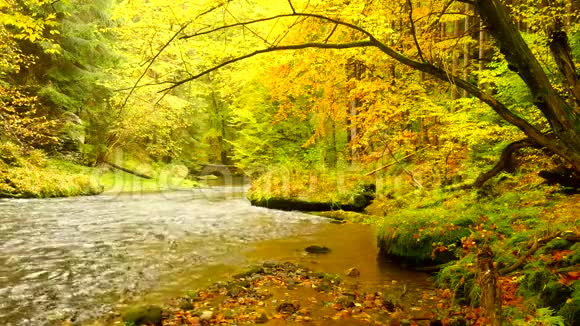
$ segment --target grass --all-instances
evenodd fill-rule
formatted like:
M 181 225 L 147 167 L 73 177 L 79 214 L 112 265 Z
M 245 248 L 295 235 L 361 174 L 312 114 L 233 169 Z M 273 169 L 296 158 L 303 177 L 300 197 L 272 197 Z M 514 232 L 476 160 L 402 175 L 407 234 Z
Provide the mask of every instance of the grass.
M 397 259 L 407 265 L 437 265 L 441 268 L 435 279 L 438 286 L 449 289 L 458 304 L 477 306 L 481 293 L 477 280 L 477 253 L 479 249 L 489 245 L 494 253 L 494 264 L 499 274 L 497 286 L 501 288 L 504 320 L 516 325 L 529 319 L 537 324 L 570 325 L 580 318 L 580 253 L 580 218 L 580 195 L 566 193 L 562 187 L 544 184 L 535 170 L 515 176 L 497 178 L 489 182 L 485 189 L 447 191 L 440 188 L 415 188 L 402 186 L 387 178 L 381 187 L 372 205 L 367 208 L 367 215 L 335 211 L 318 214 L 335 219 L 377 224 L 377 242 L 382 254 Z M 289 170 L 275 171 L 266 173 L 253 182 L 251 195 L 271 198 L 286 197 L 319 201 L 324 200 L 337 202 L 346 200 L 367 180 L 354 174 Z M 538 239 L 543 239 L 540 249 L 532 253 L 531 248 Z M 508 272 L 508 268 L 513 266 L 515 270 Z
M 39 150 L 24 151 L 19 147 L 10 143 L 0 143 L 0 198 L 36 198 L 65 197 L 85 195 L 94 195 L 102 192 L 131 193 L 156 192 L 196 187 L 198 182 L 187 179 L 188 169 L 180 165 L 160 165 L 153 168 L 145 166 L 152 178 L 148 179 L 138 177 L 129 173 L 101 168 L 91 168 L 56 158 L 50 158 L 43 152 Z
M 436 276 L 438 286 L 451 289 L 458 303 L 478 305 L 479 294 L 476 282 L 476 251 L 484 245 L 490 245 L 495 255 L 494 260 L 501 277 L 506 279 L 504 293 L 513 288 L 513 298 L 504 302 L 504 315 L 513 323 L 540 309 L 545 308 L 553 312 L 555 320 L 562 319 L 565 325 L 572 325 L 572 321 L 580 318 L 580 285 L 578 279 L 577 239 L 580 235 L 580 223 L 577 216 L 580 211 L 580 195 L 566 195 L 556 186 L 543 185 L 540 180 L 524 184 L 516 179 L 496 186 L 493 195 L 475 191 L 457 191 L 445 193 L 440 191 L 419 191 L 396 198 L 384 198 L 374 203 L 375 207 L 381 205 L 391 208 L 378 227 L 378 243 L 383 253 L 395 256 L 412 263 L 435 264 L 447 263 Z M 501 275 L 503 269 L 511 266 L 527 255 L 534 242 L 539 239 L 547 239 L 540 249 L 529 256 L 519 268 L 505 275 Z M 576 240 L 568 241 L 564 237 Z
M 290 199 L 324 203 L 337 204 L 336 206 L 347 205 L 355 205 L 364 200 L 364 196 L 367 191 L 366 187 L 373 182 L 371 179 L 364 178 L 360 174 L 347 172 L 341 173 L 331 170 L 306 170 L 295 167 L 278 166 L 272 168 L 253 180 L 252 185 L 248 193 L 248 199 L 253 200 Z
M 93 195 L 101 192 L 101 187 L 86 173 L 90 169 L 80 167 L 70 163 L 55 159 L 48 159 L 41 151 L 34 151 L 24 154 L 19 153 L 9 146 L 3 146 L 0 150 L 0 197 L 15 198 L 36 198 L 63 197 L 85 195 Z
M 190 189 L 198 186 L 199 184 L 195 181 L 180 177 L 172 176 L 165 176 L 148 179 L 143 178 L 121 171 L 106 171 L 99 175 L 98 176 L 98 181 L 103 187 L 105 193 L 137 193 L 158 192 L 170 190 L 186 189 Z

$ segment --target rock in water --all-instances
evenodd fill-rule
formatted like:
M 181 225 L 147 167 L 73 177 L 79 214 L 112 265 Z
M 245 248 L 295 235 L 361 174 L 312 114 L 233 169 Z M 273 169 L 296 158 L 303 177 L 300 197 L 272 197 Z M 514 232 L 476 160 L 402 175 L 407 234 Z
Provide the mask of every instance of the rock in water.
M 264 313 L 262 313 L 255 321 L 256 324 L 263 324 L 267 323 L 269 319 L 268 318 L 266 314 Z
M 127 324 L 131 324 L 136 326 L 153 324 L 154 325 L 162 325 L 162 311 L 161 307 L 153 305 L 149 305 L 147 306 L 138 306 L 130 308 L 124 313 L 122 317 L 123 321 Z
M 330 252 L 331 251 L 328 247 L 315 245 L 313 245 L 306 248 L 306 252 L 314 254 L 325 254 Z
M 360 271 L 356 268 L 352 267 L 354 268 L 349 268 L 346 273 L 346 275 L 352 277 L 356 277 L 360 276 Z
M 285 302 L 279 305 L 276 310 L 277 310 L 278 313 L 287 314 L 292 314 L 298 311 L 300 307 L 291 303 Z

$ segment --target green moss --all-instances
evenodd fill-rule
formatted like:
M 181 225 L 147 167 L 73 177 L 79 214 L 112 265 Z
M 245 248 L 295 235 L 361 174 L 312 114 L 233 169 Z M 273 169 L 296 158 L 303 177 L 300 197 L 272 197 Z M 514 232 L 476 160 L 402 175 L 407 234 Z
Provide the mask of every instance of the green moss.
M 546 251 L 561 250 L 569 248 L 572 244 L 572 243 L 564 239 L 560 239 L 556 238 L 557 239 L 553 239 L 546 244 L 544 248 Z
M 138 306 L 129 308 L 123 315 L 122 318 L 125 323 L 136 326 L 143 325 L 161 325 L 162 321 L 162 310 L 160 307 L 151 305 L 152 306 Z
M 98 175 L 98 181 L 103 187 L 105 192 L 126 193 L 135 193 L 158 192 L 167 190 L 186 189 L 194 188 L 199 186 L 198 182 L 186 178 L 187 174 L 183 175 L 184 173 L 179 169 L 177 175 L 160 173 L 155 173 L 156 177 L 149 179 L 142 178 L 132 174 L 120 171 L 111 170 Z
M 561 315 L 564 319 L 566 325 L 575 325 L 580 318 L 580 281 L 575 281 L 573 284 L 573 292 L 570 298 L 567 299 L 565 304 L 561 307 L 557 314 Z
M 89 176 L 91 169 L 56 159 L 48 159 L 44 153 L 38 150 L 31 151 L 24 153 L 9 145 L 2 144 L 3 158 L 0 167 L 0 197 L 17 198 L 37 198 L 62 197 L 99 194 L 103 189 Z M 11 155 L 6 154 L 8 147 Z
M 468 266 L 474 260 L 474 256 L 472 255 L 466 257 L 459 263 L 450 264 L 442 269 L 437 275 L 434 282 L 440 287 L 450 289 L 454 292 L 454 296 L 456 303 L 463 305 L 473 304 L 473 297 L 476 293 L 474 289 L 475 277 L 475 273 Z
M 315 211 L 339 209 L 362 211 L 371 201 L 374 196 L 375 188 L 371 179 L 366 178 L 358 173 L 339 173 L 335 171 L 325 170 L 318 171 L 314 170 L 304 170 L 294 167 L 279 166 L 273 167 L 252 181 L 252 185 L 247 195 L 250 201 L 261 206 L 272 202 L 293 201 L 302 205 L 305 209 L 296 208 L 299 210 L 309 210 L 308 206 L 316 207 L 323 205 L 322 209 L 310 209 Z M 280 209 L 283 206 L 274 208 Z
M 566 265 L 570 266 L 574 266 L 575 265 L 580 264 L 580 242 L 576 243 L 570 247 L 571 252 L 573 253 L 566 257 L 564 261 L 565 261 Z
M 459 226 L 454 222 L 459 218 L 461 222 L 465 222 L 465 218 L 443 214 L 439 209 L 403 210 L 399 214 L 386 217 L 379 229 L 377 243 L 383 255 L 399 257 L 408 264 L 416 265 L 433 264 L 441 264 L 457 258 L 455 250 L 461 243 L 462 238 L 467 236 L 471 233 L 468 228 Z M 447 247 L 446 251 L 433 251 L 437 247 Z

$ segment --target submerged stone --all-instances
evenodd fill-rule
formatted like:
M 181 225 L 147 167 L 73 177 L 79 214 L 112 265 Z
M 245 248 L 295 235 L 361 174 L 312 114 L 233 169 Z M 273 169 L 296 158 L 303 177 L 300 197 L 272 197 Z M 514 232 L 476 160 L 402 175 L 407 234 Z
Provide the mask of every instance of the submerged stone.
M 262 313 L 255 321 L 256 324 L 263 324 L 267 323 L 269 319 L 265 313 Z
M 352 277 L 356 277 L 360 276 L 360 271 L 356 268 L 352 267 L 354 268 L 349 268 L 346 273 L 346 275 Z
M 306 252 L 314 254 L 325 254 L 330 252 L 331 251 L 330 248 L 323 246 L 313 245 L 306 248 L 305 249 Z
M 146 306 L 138 306 L 130 308 L 124 313 L 122 317 L 123 321 L 127 324 L 131 324 L 135 326 L 146 325 L 150 324 L 157 325 L 162 325 L 162 308 L 158 306 L 152 305 Z

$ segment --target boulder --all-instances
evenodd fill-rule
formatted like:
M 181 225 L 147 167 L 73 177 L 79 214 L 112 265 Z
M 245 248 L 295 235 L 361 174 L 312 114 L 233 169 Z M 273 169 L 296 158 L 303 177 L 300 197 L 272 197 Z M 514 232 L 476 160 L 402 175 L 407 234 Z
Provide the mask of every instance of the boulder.
M 305 249 L 306 252 L 313 254 L 325 254 L 331 252 L 331 251 L 328 247 L 315 245 L 313 245 L 306 248 Z
M 347 276 L 352 277 L 356 277 L 360 276 L 360 271 L 356 268 L 352 267 L 354 268 L 349 268 L 346 273 Z
M 122 316 L 123 321 L 127 324 L 131 324 L 135 326 L 146 325 L 152 324 L 155 325 L 162 325 L 162 308 L 158 306 L 152 305 L 145 306 L 138 306 L 132 307 L 125 311 Z

